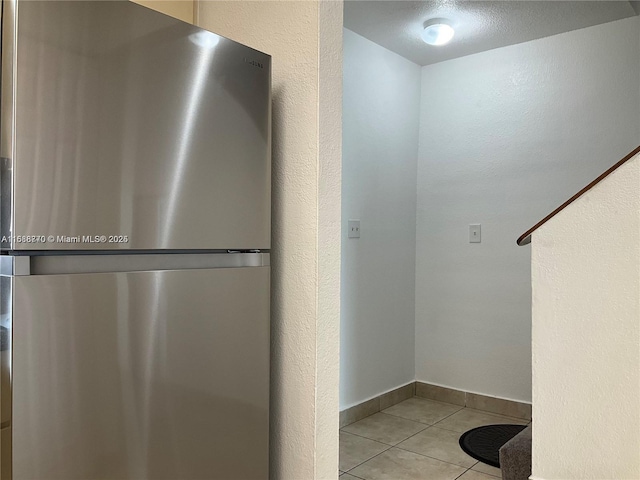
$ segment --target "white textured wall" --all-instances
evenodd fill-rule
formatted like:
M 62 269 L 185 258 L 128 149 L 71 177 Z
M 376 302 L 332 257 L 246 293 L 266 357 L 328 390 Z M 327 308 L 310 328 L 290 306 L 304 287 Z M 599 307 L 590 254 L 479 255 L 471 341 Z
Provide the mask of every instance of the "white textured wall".
M 272 345 L 271 479 L 336 479 L 338 471 L 338 421 L 340 238 L 341 85 L 342 69 L 341 46 L 342 2 L 296 1 L 199 1 L 196 14 L 199 25 L 272 55 L 273 102 Z
M 344 409 L 414 380 L 414 326 L 416 161 L 417 155 L 420 88 L 420 67 L 413 63 L 348 30 L 344 30 L 344 51 L 342 237 L 342 260 L 340 406 Z M 361 219 L 361 239 L 347 239 L 347 219 Z
M 416 266 L 416 380 L 525 402 L 531 399 L 531 369 L 530 248 L 515 245 L 518 236 L 636 146 L 640 137 L 640 20 L 636 17 L 431 65 L 422 69 L 420 152 L 418 166 Z M 482 223 L 482 244 L 468 244 L 468 224 Z
M 543 480 L 640 479 L 640 155 L 638 155 L 535 232 L 532 238 L 533 334 L 533 478 Z
M 179 19 L 189 23 L 194 23 L 194 12 L 195 0 L 131 0 L 137 3 L 165 14 Z

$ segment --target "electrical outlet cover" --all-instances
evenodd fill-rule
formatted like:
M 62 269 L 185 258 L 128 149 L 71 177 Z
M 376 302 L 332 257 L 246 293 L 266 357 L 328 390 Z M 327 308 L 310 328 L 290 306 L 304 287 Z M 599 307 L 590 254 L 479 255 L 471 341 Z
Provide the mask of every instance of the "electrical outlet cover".
M 360 220 L 349 220 L 348 223 L 348 238 L 360 238 Z

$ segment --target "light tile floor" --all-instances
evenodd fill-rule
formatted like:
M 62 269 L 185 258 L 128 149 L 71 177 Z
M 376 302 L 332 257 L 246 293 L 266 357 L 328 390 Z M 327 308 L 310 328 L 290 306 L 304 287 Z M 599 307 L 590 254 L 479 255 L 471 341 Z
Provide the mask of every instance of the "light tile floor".
M 502 477 L 500 470 L 477 461 L 463 452 L 457 441 L 462 433 L 477 426 L 500 423 L 527 424 L 527 421 L 420 398 L 414 397 L 345 427 L 340 430 L 340 480 L 495 480 Z

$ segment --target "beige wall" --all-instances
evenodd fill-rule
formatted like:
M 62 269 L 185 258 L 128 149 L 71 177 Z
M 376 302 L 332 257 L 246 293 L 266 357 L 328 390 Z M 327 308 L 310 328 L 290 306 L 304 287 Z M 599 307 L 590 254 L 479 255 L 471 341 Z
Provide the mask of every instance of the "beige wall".
M 166 14 L 189 23 L 194 23 L 194 16 L 195 4 L 194 0 L 131 0 L 137 3 Z
M 532 239 L 533 326 L 533 478 L 543 480 L 640 479 L 640 309 L 640 154 L 536 231 Z
M 340 268 L 340 174 L 341 152 L 342 3 L 337 1 L 202 1 L 197 4 L 196 16 L 200 26 L 272 55 L 273 108 L 272 360 L 271 479 L 302 480 L 337 478 L 338 469 L 339 282 Z

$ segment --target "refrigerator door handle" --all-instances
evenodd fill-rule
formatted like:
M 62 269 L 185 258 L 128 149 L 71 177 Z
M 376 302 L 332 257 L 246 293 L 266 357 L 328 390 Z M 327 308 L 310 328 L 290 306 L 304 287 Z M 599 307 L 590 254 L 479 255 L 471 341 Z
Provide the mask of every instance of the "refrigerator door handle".
M 154 253 L 110 255 L 84 255 L 80 254 L 68 255 L 41 255 L 13 257 L 7 258 L 14 258 L 14 272 L 16 272 L 15 259 L 22 266 L 26 260 L 27 267 L 23 266 L 22 271 L 28 272 L 21 274 L 40 275 L 49 275 L 95 273 L 188 270 L 265 267 L 270 266 L 270 254 L 265 252 L 257 253 Z

